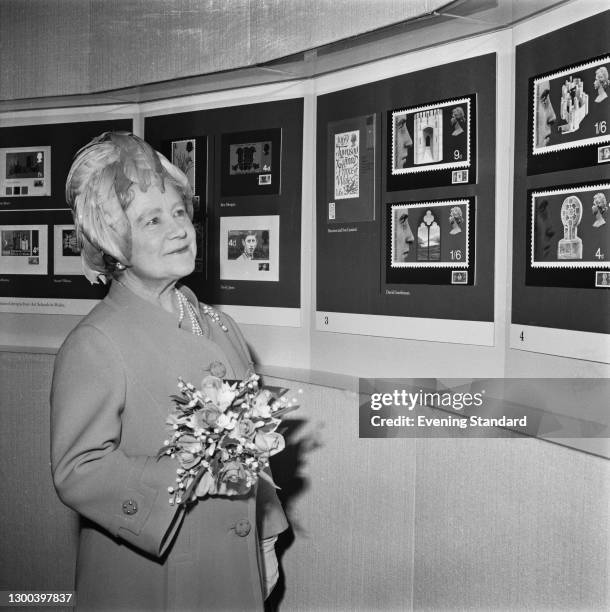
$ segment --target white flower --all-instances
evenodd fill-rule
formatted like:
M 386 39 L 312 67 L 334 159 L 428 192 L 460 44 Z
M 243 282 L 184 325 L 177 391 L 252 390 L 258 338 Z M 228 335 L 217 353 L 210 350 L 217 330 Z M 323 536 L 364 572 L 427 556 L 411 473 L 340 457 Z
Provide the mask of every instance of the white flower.
M 235 420 L 231 418 L 225 414 L 221 414 L 218 419 L 216 423 L 217 427 L 221 429 L 232 430 L 235 426 Z
M 221 388 L 217 391 L 217 406 L 221 411 L 225 411 L 232 403 L 236 395 L 235 388 L 227 383 L 223 383 Z
M 269 402 L 272 397 L 271 393 L 267 390 L 263 390 L 259 392 L 254 401 L 252 411 L 252 416 L 255 418 L 269 418 L 271 415 L 271 410 L 269 404 Z

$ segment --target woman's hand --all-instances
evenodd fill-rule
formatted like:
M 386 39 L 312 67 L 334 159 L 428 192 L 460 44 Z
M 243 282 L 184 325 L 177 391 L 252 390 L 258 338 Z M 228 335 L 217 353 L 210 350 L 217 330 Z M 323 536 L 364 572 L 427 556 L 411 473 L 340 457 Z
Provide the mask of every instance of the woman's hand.
M 216 488 L 214 495 L 223 496 L 230 496 L 243 495 L 244 491 L 236 489 L 235 487 L 229 487 L 225 482 L 221 482 Z
M 207 495 L 222 496 L 228 497 L 248 494 L 252 489 L 252 487 L 247 487 L 222 480 L 218 483 L 211 473 L 206 471 L 199 482 L 195 490 L 195 495 L 201 498 Z
M 275 586 L 279 578 L 279 569 L 278 562 L 275 550 L 275 544 L 277 540 L 277 536 L 273 536 L 260 540 L 259 546 L 263 561 L 262 566 L 264 582 L 264 599 L 267 599 Z

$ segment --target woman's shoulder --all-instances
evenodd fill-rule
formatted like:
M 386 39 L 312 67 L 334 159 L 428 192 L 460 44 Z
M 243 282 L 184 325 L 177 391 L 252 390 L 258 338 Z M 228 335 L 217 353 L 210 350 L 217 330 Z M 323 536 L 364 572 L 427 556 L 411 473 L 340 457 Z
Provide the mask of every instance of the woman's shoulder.
M 112 370 L 117 372 L 122 366 L 123 361 L 121 352 L 115 338 L 104 330 L 104 326 L 96 323 L 97 317 L 88 315 L 66 337 L 57 354 L 54 365 L 54 379 L 63 376 L 73 377 L 75 371 L 86 371 L 94 375 L 99 375 L 100 371 Z
M 112 338 L 118 334 L 112 331 L 120 325 L 120 318 L 112 307 L 108 303 L 106 298 L 97 304 L 71 331 L 67 336 L 60 349 L 60 353 L 66 351 L 69 347 L 72 351 L 80 347 L 85 351 L 89 347 L 95 347 L 99 349 L 101 345 L 110 345 L 114 344 Z M 118 333 L 119 337 L 121 333 L 119 329 Z

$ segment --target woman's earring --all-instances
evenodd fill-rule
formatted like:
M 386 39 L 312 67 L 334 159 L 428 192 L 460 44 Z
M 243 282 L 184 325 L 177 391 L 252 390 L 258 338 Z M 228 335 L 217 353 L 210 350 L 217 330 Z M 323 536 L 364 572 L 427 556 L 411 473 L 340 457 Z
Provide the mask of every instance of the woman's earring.
M 115 271 L 120 272 L 120 271 L 124 271 L 126 268 L 126 266 L 120 262 L 117 261 L 115 264 Z

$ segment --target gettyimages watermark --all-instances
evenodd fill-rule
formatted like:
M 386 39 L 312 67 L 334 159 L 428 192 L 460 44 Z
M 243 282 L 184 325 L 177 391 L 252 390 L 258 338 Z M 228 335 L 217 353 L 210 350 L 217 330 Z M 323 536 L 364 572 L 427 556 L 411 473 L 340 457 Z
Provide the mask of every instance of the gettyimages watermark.
M 360 438 L 463 437 L 513 437 L 517 434 L 536 437 L 561 438 L 610 438 L 610 409 L 607 401 L 610 396 L 610 380 L 603 379 L 359 379 L 359 434 Z

